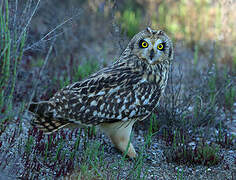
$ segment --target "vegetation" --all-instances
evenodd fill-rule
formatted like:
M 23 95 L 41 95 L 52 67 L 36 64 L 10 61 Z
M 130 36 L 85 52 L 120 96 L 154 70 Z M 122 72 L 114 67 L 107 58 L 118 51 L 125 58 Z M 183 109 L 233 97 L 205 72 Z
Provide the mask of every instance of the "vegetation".
M 13 117 L 11 113 L 13 109 L 13 95 L 16 82 L 17 68 L 18 64 L 22 57 L 23 53 L 23 49 L 26 37 L 26 34 L 23 30 L 20 37 L 16 36 L 18 32 L 17 28 L 11 31 L 12 26 L 9 19 L 9 8 L 8 1 L 5 1 L 5 4 L 0 6 L 0 32 L 1 36 L 0 43 L 0 68 L 1 66 L 0 73 L 0 109 L 1 113 L 0 118 L 1 118 L 0 125 L 1 125 L 0 134 L 3 132 L 6 127 L 7 121 Z
M 191 1 L 182 0 L 132 1 L 79 1 L 69 0 L 65 2 L 60 2 L 53 0 L 49 2 L 33 1 L 12 1 L 2 0 L 0 4 L 0 172 L 25 179 L 57 178 L 67 176 L 79 179 L 152 179 L 164 177 L 171 179 L 183 179 L 198 178 L 202 174 L 210 179 L 218 177 L 232 180 L 235 176 L 232 171 L 236 161 L 231 152 L 235 153 L 235 107 L 236 89 L 235 85 L 236 61 L 236 50 L 234 45 L 236 41 L 235 24 L 236 14 L 234 10 L 236 6 L 236 2 L 226 1 L 197 0 Z M 75 81 L 84 79 L 97 70 L 113 62 L 126 45 L 129 38 L 148 25 L 157 29 L 162 28 L 175 40 L 175 61 L 172 67 L 165 95 L 162 99 L 158 108 L 148 120 L 135 123 L 134 139 L 138 139 L 136 143 L 138 148 L 138 159 L 131 160 L 111 147 L 109 140 L 99 131 L 95 127 L 84 129 L 65 129 L 48 136 L 30 126 L 31 115 L 27 111 L 28 104 L 32 101 L 47 100 L 59 89 Z M 197 177 L 188 168 L 217 168 L 221 170 L 214 173 L 215 177 L 200 169 Z M 51 12 L 58 12 L 56 16 Z

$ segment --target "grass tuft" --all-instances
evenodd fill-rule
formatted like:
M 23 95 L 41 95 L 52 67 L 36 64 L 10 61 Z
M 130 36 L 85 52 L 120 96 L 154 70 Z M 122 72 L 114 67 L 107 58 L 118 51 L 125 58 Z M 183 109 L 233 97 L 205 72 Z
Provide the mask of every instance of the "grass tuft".
M 212 166 L 217 164 L 223 160 L 225 158 L 221 155 L 219 155 L 219 146 L 213 143 L 208 144 L 204 139 L 200 142 L 193 141 L 189 142 L 185 137 L 187 135 L 185 135 L 179 131 L 175 131 L 173 134 L 169 134 L 166 138 L 168 146 L 169 147 L 165 150 L 165 154 L 168 162 L 174 162 L 180 164 L 197 165 Z

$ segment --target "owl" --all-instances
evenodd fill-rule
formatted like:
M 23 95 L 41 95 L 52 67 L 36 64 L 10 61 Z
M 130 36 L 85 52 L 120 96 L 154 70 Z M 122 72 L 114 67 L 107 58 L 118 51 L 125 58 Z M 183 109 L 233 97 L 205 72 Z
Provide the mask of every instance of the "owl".
M 170 66 L 173 60 L 173 47 L 172 42 L 168 36 L 161 30 L 154 30 L 149 27 L 140 32 L 133 37 L 119 58 L 111 65 L 102 69 L 91 75 L 86 79 L 69 85 L 58 91 L 53 97 L 48 100 L 31 104 L 29 110 L 34 113 L 32 125 L 48 134 L 52 133 L 62 128 L 74 126 L 80 127 L 89 126 L 97 126 L 107 134 L 113 143 L 121 152 L 126 153 L 129 157 L 133 158 L 137 156 L 136 152 L 130 140 L 132 128 L 135 122 L 143 120 L 149 117 L 158 105 L 160 99 L 164 92 L 167 82 Z

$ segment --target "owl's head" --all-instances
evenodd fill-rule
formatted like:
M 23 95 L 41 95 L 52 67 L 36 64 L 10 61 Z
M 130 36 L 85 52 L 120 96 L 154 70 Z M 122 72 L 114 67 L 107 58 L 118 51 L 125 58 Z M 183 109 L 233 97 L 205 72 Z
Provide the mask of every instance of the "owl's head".
M 172 61 L 173 57 L 173 46 L 171 41 L 169 37 L 161 30 L 154 30 L 149 27 L 135 35 L 131 40 L 126 50 L 128 50 L 125 52 L 131 55 L 135 55 L 140 59 L 151 65 L 155 65 L 156 64 L 165 62 L 169 63 Z

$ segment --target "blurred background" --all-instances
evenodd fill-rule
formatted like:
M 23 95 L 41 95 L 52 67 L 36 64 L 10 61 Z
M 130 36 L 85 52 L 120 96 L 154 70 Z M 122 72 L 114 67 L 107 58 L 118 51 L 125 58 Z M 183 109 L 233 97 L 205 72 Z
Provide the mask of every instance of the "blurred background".
M 110 149 L 103 150 L 106 156 L 99 154 L 101 150 L 101 144 L 108 148 L 109 141 L 94 129 L 78 131 L 83 139 L 77 139 L 78 130 L 66 130 L 52 136 L 54 143 L 29 125 L 30 117 L 25 111 L 29 102 L 34 101 L 47 100 L 57 91 L 68 84 L 85 78 L 94 72 L 114 62 L 120 55 L 129 41 L 134 35 L 148 26 L 165 31 L 174 42 L 175 55 L 165 95 L 162 99 L 160 105 L 150 120 L 135 123 L 135 137 L 141 138 L 140 142 L 133 142 L 150 149 L 147 156 L 160 160 L 159 165 L 162 170 L 153 170 L 151 174 L 163 173 L 167 170 L 169 179 L 176 178 L 176 169 L 168 168 L 162 162 L 187 163 L 205 165 L 216 165 L 221 171 L 216 174 L 206 174 L 202 171 L 204 177 L 214 178 L 218 176 L 227 178 L 231 175 L 232 167 L 236 162 L 236 157 L 224 155 L 231 161 L 225 170 L 223 158 L 217 154 L 219 149 L 228 148 L 225 152 L 235 149 L 236 121 L 236 78 L 236 0 L 91 0 L 0 0 L 0 128 L 0 168 L 6 172 L 25 177 L 37 178 L 46 176 L 57 177 L 71 173 L 77 166 L 79 162 L 80 175 L 86 179 L 88 174 L 97 179 L 111 175 L 101 159 L 107 157 L 110 164 L 116 162 L 116 153 Z M 128 174 L 135 179 L 143 177 L 152 178 L 148 169 L 144 168 L 149 162 L 142 160 L 140 166 L 140 161 L 130 162 L 128 170 L 121 169 L 113 170 L 112 177 L 124 177 Z M 151 151 L 152 148 L 163 146 L 169 147 L 164 153 L 165 160 L 152 154 L 158 151 L 160 155 L 163 149 Z M 91 147 L 87 140 L 95 136 L 98 141 Z M 95 161 L 100 173 L 96 170 L 91 170 L 91 161 Z M 189 142 L 194 142 L 197 148 L 193 152 L 189 146 Z M 206 140 L 212 142 L 214 146 L 204 146 Z M 199 153 L 206 149 L 210 155 Z M 21 168 L 14 168 L 18 162 Z M 79 158 L 74 161 L 76 154 Z M 97 162 L 96 157 L 102 158 Z M 197 142 L 199 138 L 203 144 Z M 71 158 L 70 151 L 74 153 Z M 190 174 L 190 170 L 185 170 Z
M 155 29 L 163 29 L 170 35 L 175 42 L 176 47 L 179 45 L 189 48 L 194 51 L 199 51 L 201 54 L 208 55 L 214 51 L 212 60 L 228 64 L 232 69 L 235 64 L 235 56 L 236 26 L 236 14 L 234 10 L 236 7 L 236 2 L 232 0 L 212 1 L 214 0 L 192 0 L 194 1 L 180 0 L 175 1 L 171 0 L 162 1 L 160 0 L 134 0 L 114 1 L 92 0 L 85 1 L 79 0 L 70 0 L 66 1 L 61 0 L 57 1 L 44 1 L 40 2 L 39 8 L 35 14 L 31 22 L 30 35 L 38 40 L 47 34 L 48 32 L 67 19 L 72 18 L 69 22 L 57 29 L 64 33 L 56 39 L 64 40 L 64 48 L 68 47 L 67 52 L 68 53 L 80 54 L 74 50 L 85 50 L 86 46 L 95 51 L 97 50 L 98 46 L 103 46 L 101 51 L 112 51 L 108 49 L 111 45 L 113 51 L 118 43 L 121 49 L 125 47 L 127 42 L 120 42 L 122 39 L 111 40 L 118 34 L 129 39 L 135 34 L 146 27 L 150 26 Z M 88 41 L 93 42 L 95 47 L 92 48 Z M 23 6 L 26 4 L 21 0 Z M 180 49 L 176 48 L 176 52 Z M 86 42 L 83 41 L 86 38 Z M 69 48 L 71 52 L 68 52 Z

